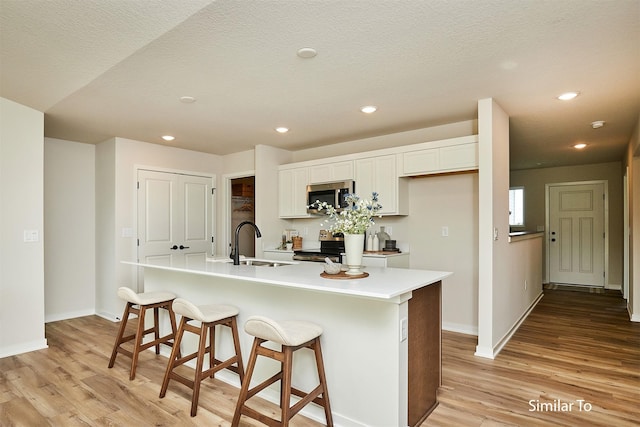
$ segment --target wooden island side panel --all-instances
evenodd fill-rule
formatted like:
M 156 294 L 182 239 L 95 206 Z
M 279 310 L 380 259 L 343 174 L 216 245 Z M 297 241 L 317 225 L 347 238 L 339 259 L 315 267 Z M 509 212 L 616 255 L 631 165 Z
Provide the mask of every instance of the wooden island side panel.
M 412 427 L 419 426 L 438 405 L 437 396 L 438 389 L 441 385 L 441 281 L 432 284 L 413 291 L 408 307 L 408 424 Z

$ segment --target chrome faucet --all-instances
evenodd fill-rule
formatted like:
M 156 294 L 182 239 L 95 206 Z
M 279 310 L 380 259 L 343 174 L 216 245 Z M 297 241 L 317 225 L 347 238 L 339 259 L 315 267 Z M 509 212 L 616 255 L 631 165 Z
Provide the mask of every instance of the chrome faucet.
M 233 259 L 233 265 L 239 265 L 239 234 L 241 228 L 245 225 L 250 225 L 254 228 L 257 239 L 261 237 L 261 233 L 259 229 L 253 222 L 247 221 L 242 221 L 236 228 L 235 233 L 235 237 L 234 248 L 231 253 L 229 257 Z

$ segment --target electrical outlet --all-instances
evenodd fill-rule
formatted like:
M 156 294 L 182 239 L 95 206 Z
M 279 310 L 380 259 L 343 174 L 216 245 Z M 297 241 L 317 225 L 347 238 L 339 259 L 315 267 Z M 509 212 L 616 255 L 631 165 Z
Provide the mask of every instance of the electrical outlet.
M 401 319 L 400 324 L 400 335 L 401 337 L 400 342 L 405 341 L 408 337 L 408 319 L 405 317 Z
M 449 235 L 449 231 L 448 226 L 442 226 L 441 231 L 442 238 L 443 237 L 448 237 Z
M 385 231 L 390 237 L 393 233 L 392 232 L 392 228 L 391 226 L 387 226 L 385 227 Z

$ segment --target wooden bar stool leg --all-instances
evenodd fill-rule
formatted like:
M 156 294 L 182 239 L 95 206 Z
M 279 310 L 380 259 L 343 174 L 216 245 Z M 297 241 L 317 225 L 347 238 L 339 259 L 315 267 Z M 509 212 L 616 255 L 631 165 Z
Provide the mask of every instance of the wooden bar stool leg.
M 130 373 L 130 380 L 134 380 L 137 366 L 140 350 L 144 336 L 145 324 L 145 314 L 146 310 L 141 305 L 138 310 L 138 322 L 136 334 L 134 347 L 132 355 L 132 363 Z
M 252 349 L 250 355 L 244 380 L 242 382 L 241 388 L 237 402 L 236 408 L 231 425 L 233 427 L 238 427 L 244 405 L 248 397 L 248 393 L 250 385 L 250 381 L 256 364 L 258 348 L 260 341 L 258 338 L 254 338 Z
M 119 329 L 112 352 L 108 367 L 109 368 L 113 368 L 118 351 L 119 346 L 121 345 L 124 334 L 129 316 L 130 309 L 131 305 L 130 303 L 126 303 L 123 315 L 121 321 Z
M 154 341 L 158 341 L 160 337 L 159 324 L 159 309 L 158 307 L 154 307 L 154 327 L 153 325 L 154 333 Z M 158 355 L 160 354 L 160 343 L 159 343 L 155 345 L 155 354 Z
M 178 330 L 177 325 L 175 313 L 172 308 L 172 302 L 171 302 L 164 308 L 166 308 L 169 314 L 170 323 L 174 342 L 172 346 L 173 347 L 178 347 L 177 353 L 177 357 L 180 358 L 181 356 L 180 345 L 176 343 L 176 339 Z
M 215 365 L 215 325 L 211 325 L 209 329 L 209 368 L 213 368 Z M 214 378 L 216 372 L 212 372 L 210 376 L 212 378 Z
M 282 365 L 282 372 L 283 374 L 281 384 L 281 423 L 283 427 L 287 427 L 292 416 L 291 411 L 291 384 L 292 370 L 293 352 L 292 347 L 287 346 L 283 346 L 284 359 Z
M 231 320 L 231 327 L 234 344 L 234 347 L 237 361 L 236 361 L 238 369 L 237 369 L 241 384 L 244 380 L 245 375 L 241 353 L 240 340 L 238 331 L 237 326 L 237 321 L 235 316 Z
M 183 317 L 174 340 L 174 344 L 165 373 L 159 397 L 162 398 L 166 395 L 171 373 L 176 365 L 177 360 L 181 357 L 180 354 L 180 345 L 184 332 L 184 325 L 186 322 L 186 318 Z
M 328 427 L 332 427 L 333 423 L 330 405 L 330 401 L 329 397 L 323 360 L 320 342 L 320 338 L 317 338 L 314 343 L 313 347 L 318 371 L 319 380 L 323 390 L 322 395 L 323 405 L 326 419 Z
M 206 351 L 206 342 L 208 325 L 204 323 L 201 323 L 199 338 L 198 352 L 196 362 L 196 368 L 194 381 L 191 410 L 191 416 L 195 416 L 197 412 L 198 403 L 200 387 L 203 376 L 202 374 L 203 370 L 203 364 Z

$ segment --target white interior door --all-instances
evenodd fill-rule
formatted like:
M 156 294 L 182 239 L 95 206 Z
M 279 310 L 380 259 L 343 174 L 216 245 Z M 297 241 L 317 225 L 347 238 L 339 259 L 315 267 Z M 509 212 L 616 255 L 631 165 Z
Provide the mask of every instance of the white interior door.
M 138 262 L 160 265 L 186 265 L 204 262 L 207 256 L 214 256 L 212 178 L 147 170 L 138 170 Z
M 604 286 L 605 276 L 605 200 L 604 183 L 584 183 L 586 184 L 554 185 L 549 185 L 549 233 L 548 237 L 550 282 L 555 283 L 572 284 L 596 286 Z

